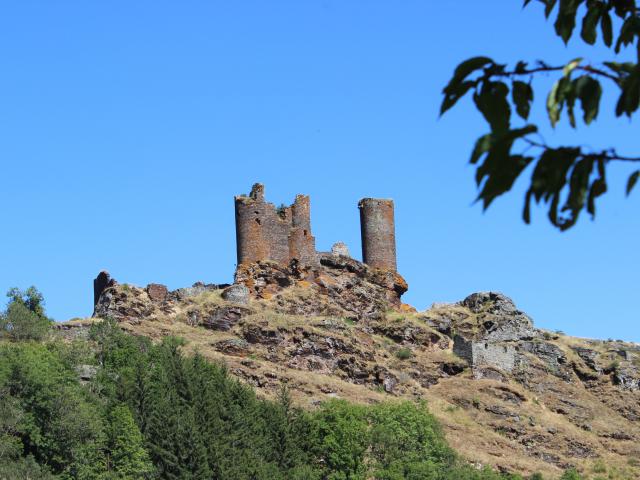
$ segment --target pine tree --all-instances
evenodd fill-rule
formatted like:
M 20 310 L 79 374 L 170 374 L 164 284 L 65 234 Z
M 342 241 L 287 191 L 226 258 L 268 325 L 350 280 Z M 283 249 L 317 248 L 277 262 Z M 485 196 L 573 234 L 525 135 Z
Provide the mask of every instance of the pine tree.
M 116 478 L 124 480 L 134 480 L 150 478 L 154 470 L 148 454 L 143 446 L 143 438 L 128 407 L 124 405 L 118 405 L 112 409 L 109 418 L 109 433 L 110 469 L 116 474 Z

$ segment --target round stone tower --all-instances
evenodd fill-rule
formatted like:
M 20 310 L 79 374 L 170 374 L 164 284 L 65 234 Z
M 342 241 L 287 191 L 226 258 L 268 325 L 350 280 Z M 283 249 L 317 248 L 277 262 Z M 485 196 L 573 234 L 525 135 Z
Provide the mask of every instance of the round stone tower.
M 393 200 L 382 199 L 364 198 L 358 204 L 360 212 L 361 231 L 363 262 L 372 267 L 396 272 L 397 267 L 396 260 L 395 226 L 394 221 L 394 205 Z
M 265 215 L 264 186 L 260 184 L 255 184 L 249 196 L 235 196 L 236 239 L 237 237 L 237 264 L 250 263 L 266 259 L 269 257 L 269 251 L 268 244 L 263 234 L 263 220 Z

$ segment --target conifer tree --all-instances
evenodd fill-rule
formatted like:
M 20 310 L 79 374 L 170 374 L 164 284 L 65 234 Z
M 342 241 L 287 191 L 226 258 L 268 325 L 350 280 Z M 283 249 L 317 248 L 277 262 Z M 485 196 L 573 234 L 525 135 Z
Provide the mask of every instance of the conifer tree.
M 154 470 L 148 454 L 143 446 L 143 438 L 128 407 L 124 405 L 118 405 L 113 408 L 109 417 L 109 434 L 110 468 L 115 474 L 115 478 L 123 480 L 133 480 L 150 478 Z

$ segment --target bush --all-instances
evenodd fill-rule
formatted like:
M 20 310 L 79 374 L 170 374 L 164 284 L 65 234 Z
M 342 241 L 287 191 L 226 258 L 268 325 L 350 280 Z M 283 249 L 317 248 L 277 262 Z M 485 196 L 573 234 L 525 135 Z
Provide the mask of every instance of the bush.
M 402 360 L 406 360 L 412 357 L 413 355 L 412 351 L 408 348 L 404 347 L 398 350 L 395 355 L 398 359 Z
M 560 480 L 582 480 L 582 478 L 574 468 L 573 468 L 566 470 L 562 476 L 561 475 Z

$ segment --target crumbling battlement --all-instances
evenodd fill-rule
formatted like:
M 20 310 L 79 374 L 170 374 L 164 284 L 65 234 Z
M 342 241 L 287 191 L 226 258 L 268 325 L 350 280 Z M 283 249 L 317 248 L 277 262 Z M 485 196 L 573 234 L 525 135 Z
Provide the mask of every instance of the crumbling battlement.
M 315 239 L 311 233 L 310 210 L 310 198 L 305 195 L 297 195 L 292 206 L 276 208 L 274 204 L 266 202 L 264 198 L 264 185 L 256 183 L 248 196 L 240 195 L 235 197 L 236 235 L 237 245 L 237 266 L 266 261 L 272 261 L 282 265 L 287 265 L 294 260 L 303 265 L 316 266 L 320 263 L 315 247 Z M 363 262 L 375 269 L 397 272 L 394 215 L 394 205 L 392 200 L 365 198 L 359 202 L 362 242 Z M 343 245 L 340 251 L 348 253 L 348 249 Z
M 238 265 L 270 260 L 282 264 L 287 264 L 294 260 L 306 265 L 318 265 L 318 260 L 315 248 L 315 239 L 311 233 L 310 218 L 310 200 L 308 196 L 302 195 L 297 195 L 293 204 L 287 207 L 276 208 L 274 204 L 266 202 L 264 198 L 264 185 L 255 183 L 249 196 L 241 195 L 235 197 L 236 235 L 237 239 L 237 261 Z

